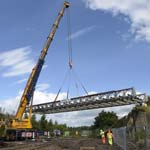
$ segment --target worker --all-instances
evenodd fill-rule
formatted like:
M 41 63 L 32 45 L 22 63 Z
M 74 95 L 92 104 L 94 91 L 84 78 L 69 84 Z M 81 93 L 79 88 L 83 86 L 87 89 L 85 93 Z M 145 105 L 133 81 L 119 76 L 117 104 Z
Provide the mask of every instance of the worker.
M 105 133 L 101 128 L 100 132 L 101 140 L 102 140 L 102 144 L 105 144 L 106 142 Z
M 147 104 L 145 103 L 143 103 L 142 106 L 146 108 L 147 108 Z
M 76 136 L 79 136 L 79 132 L 77 130 L 75 133 Z
M 107 134 L 108 143 L 111 147 L 113 143 L 113 134 L 111 130 L 109 128 Z

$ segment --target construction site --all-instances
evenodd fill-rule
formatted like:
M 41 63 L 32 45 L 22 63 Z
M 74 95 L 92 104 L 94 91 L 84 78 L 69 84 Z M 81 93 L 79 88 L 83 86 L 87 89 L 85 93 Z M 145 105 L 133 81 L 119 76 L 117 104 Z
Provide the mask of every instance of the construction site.
M 145 74 L 141 75 L 140 69 L 135 67 L 138 65 L 141 66 L 145 63 L 149 64 L 148 54 L 144 54 L 145 58 L 141 59 L 141 55 L 136 56 L 134 52 L 135 61 L 131 55 L 132 64 L 130 64 L 130 52 L 123 51 L 122 53 L 117 50 L 117 53 L 111 52 L 106 54 L 101 51 L 101 53 L 94 51 L 90 54 L 86 51 L 76 51 L 81 53 L 82 57 L 78 53 L 73 57 L 74 48 L 72 42 L 76 43 L 76 38 L 88 34 L 88 39 L 84 38 L 79 47 L 87 44 L 89 48 L 95 48 L 98 46 L 92 47 L 90 43 L 94 37 L 93 45 L 101 38 L 101 43 L 105 43 L 108 47 L 115 51 L 111 44 L 113 44 L 113 25 L 106 32 L 104 27 L 97 27 L 93 24 L 72 34 L 73 24 L 71 23 L 72 19 L 77 20 L 73 23 L 81 24 L 87 21 L 91 22 L 86 14 L 89 14 L 89 18 L 95 18 L 95 21 L 100 22 L 95 15 L 100 8 L 102 20 L 101 24 L 105 23 L 110 24 L 106 21 L 114 22 L 114 17 L 118 15 L 121 19 L 117 22 L 117 27 L 119 21 L 122 23 L 122 17 L 129 16 L 128 24 L 132 24 L 132 34 L 138 39 L 145 36 L 139 28 L 140 25 L 135 25 L 135 20 L 131 17 L 130 13 L 124 13 L 125 10 L 121 7 L 115 6 L 108 5 L 100 6 L 105 2 L 93 0 L 95 1 L 86 0 L 74 2 L 60 1 L 62 2 L 52 2 L 50 8 L 55 12 L 59 4 L 61 3 L 61 7 L 57 14 L 51 13 L 51 20 L 52 25 L 51 29 L 44 29 L 44 35 L 39 27 L 35 33 L 39 31 L 39 35 L 46 36 L 45 30 L 49 32 L 41 52 L 37 51 L 33 53 L 37 59 L 34 63 L 26 57 L 33 51 L 30 45 L 22 48 L 10 51 L 10 55 L 6 52 L 0 52 L 0 71 L 2 71 L 2 78 L 8 78 L 5 80 L 1 79 L 1 87 L 3 90 L 6 81 L 10 83 L 9 77 L 16 82 L 11 87 L 7 86 L 8 90 L 7 93 L 2 92 L 4 97 L 9 97 L 9 92 L 13 95 L 15 90 L 20 92 L 18 96 L 14 95 L 20 100 L 11 102 L 0 99 L 0 149 L 5 150 L 95 150 L 150 150 L 150 97 L 147 93 L 149 87 L 145 85 L 148 81 L 146 80 L 148 75 L 146 67 L 141 68 Z M 57 57 L 52 59 L 54 63 L 49 60 L 49 49 L 55 49 L 55 43 L 57 48 L 58 43 L 67 43 L 67 46 L 61 49 L 67 49 L 67 52 L 59 52 Z M 47 16 L 42 16 L 42 12 L 40 8 L 44 7 L 52 1 L 47 0 L 47 4 L 43 5 L 41 1 L 35 9 L 35 14 L 30 12 L 34 11 L 32 7 L 27 5 L 29 10 L 29 14 L 23 17 L 29 17 L 31 13 L 34 17 L 41 16 L 45 22 Z M 55 86 L 55 90 L 51 93 L 46 91 L 47 84 L 42 84 L 48 81 L 49 76 L 53 76 L 51 83 Z M 147 49 L 150 36 L 146 29 L 146 42 L 141 47 L 148 53 Z M 50 63 L 53 70 L 57 75 L 49 73 L 45 74 L 47 67 L 47 62 Z M 100 38 L 96 35 L 89 32 L 99 32 L 99 30 L 108 33 Z M 31 62 L 34 64 L 31 71 L 26 71 L 26 67 L 22 67 L 25 63 L 29 67 Z M 80 15 L 84 3 L 87 3 L 84 7 L 85 19 Z M 67 71 L 64 78 L 57 79 L 62 75 L 58 71 L 64 72 L 67 68 Z M 3 72 L 4 71 L 12 71 L 14 68 L 19 70 L 17 75 L 13 72 Z M 143 8 L 145 3 L 143 5 L 135 2 L 133 5 Z M 102 12 L 107 12 L 107 8 L 109 13 L 112 11 L 113 15 L 111 19 L 109 15 Z M 35 29 L 26 28 L 26 32 L 34 32 Z M 82 69 L 76 71 L 74 65 L 76 60 L 76 67 L 82 67 Z M 100 67 L 99 61 L 99 57 L 105 65 Z M 32 33 L 29 38 L 31 41 L 36 35 Z M 66 26 L 66 39 L 62 36 Z M 130 46 L 125 46 L 125 50 L 132 48 L 133 42 Z M 98 92 L 99 90 L 102 86 L 106 86 L 102 92 Z M 58 38 L 55 34 L 57 30 L 61 33 Z M 126 34 L 123 38 L 127 40 L 130 36 Z M 85 59 L 88 65 L 83 69 Z M 95 62 L 96 66 L 89 65 L 92 61 Z M 14 79 L 14 77 L 21 74 L 22 77 Z M 15 13 L 24 11 L 18 8 Z M 123 77 L 117 79 L 118 72 L 122 72 L 118 75 Z M 87 81 L 90 84 L 86 86 L 83 82 Z M 17 4 L 26 8 L 23 3 Z M 119 66 L 114 67 L 113 61 Z M 73 9 L 72 12 L 77 12 L 72 15 L 70 9 Z M 128 75 L 131 71 L 133 78 Z M 80 73 L 85 77 L 79 78 Z M 29 76 L 24 76 L 25 73 L 29 73 Z M 25 82 L 24 88 L 20 85 Z M 12 8 L 17 8 L 13 3 Z M 47 13 L 46 7 L 43 13 Z M 56 40 L 54 43 L 51 47 L 52 41 Z M 111 58 L 115 55 L 118 58 Z M 95 87 L 92 88 L 92 81 Z M 146 5 L 150 6 L 150 1 Z M 103 40 L 108 38 L 108 42 Z M 115 74 L 115 70 L 120 70 Z M 15 109 L 13 105 L 18 105 Z M 112 36 L 109 40 L 108 35 Z M 138 64 L 134 63 L 137 59 Z M 34 20 L 32 16 L 30 21 Z M 34 44 L 40 43 L 40 40 Z M 3 67 L 9 67 L 7 70 Z M 51 52 L 52 57 L 55 55 Z M 37 21 L 34 25 L 38 25 Z M 120 34 L 119 30 L 116 34 Z M 111 77 L 110 81 L 107 77 Z M 41 90 L 39 87 L 41 82 Z M 147 91 L 143 90 L 147 87 Z M 66 68 L 62 67 L 66 65 L 67 64 Z M 141 84 L 138 84 L 138 79 Z M 129 87 L 124 87 L 129 84 Z M 117 38 L 116 43 L 119 41 Z M 102 54 L 101 58 L 99 54 Z M 60 27 L 62 24 L 63 28 Z

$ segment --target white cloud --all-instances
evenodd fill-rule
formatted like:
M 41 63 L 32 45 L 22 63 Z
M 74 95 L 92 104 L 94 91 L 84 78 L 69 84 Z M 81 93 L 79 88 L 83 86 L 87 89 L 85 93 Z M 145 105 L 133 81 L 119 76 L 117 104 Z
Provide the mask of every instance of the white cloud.
M 38 84 L 36 88 L 37 91 L 44 91 L 48 89 L 49 88 L 49 84 L 45 83 L 41 83 L 43 84 Z
M 15 114 L 15 112 L 17 109 L 19 104 L 20 98 L 21 96 L 19 92 L 19 96 L 7 99 L 1 100 L 0 101 L 0 107 L 4 109 L 6 113 L 7 112 L 10 113 Z
M 49 102 L 55 101 L 54 100 L 56 96 L 56 93 L 50 93 L 42 91 L 35 91 L 34 96 L 33 104 L 39 104 Z M 66 95 L 68 94 L 64 93 L 60 93 L 58 97 L 58 101 L 59 100 L 66 98 Z
M 91 92 L 88 92 L 88 95 L 96 94 L 98 92 L 93 91 L 89 91 Z
M 86 6 L 93 10 L 102 10 L 108 12 L 106 11 L 113 13 L 113 15 L 122 14 L 126 17 L 130 17 L 129 18 L 131 22 L 131 33 L 135 35 L 135 39 L 145 40 L 148 42 L 150 42 L 150 16 L 149 18 L 150 10 L 150 0 L 123 0 L 125 1 L 119 0 L 83 0 L 86 4 Z
M 20 80 L 19 80 L 14 83 L 15 84 L 21 84 L 27 81 L 27 78 L 25 78 Z
M 21 48 L 10 50 L 9 51 L 0 53 L 0 68 L 1 68 L 5 71 L 2 74 L 3 77 L 7 77 L 16 76 L 24 74 L 31 72 L 32 69 L 34 65 L 34 61 L 30 58 L 31 50 L 31 48 L 29 47 L 24 47 L 22 48 Z
M 79 30 L 71 35 L 71 39 L 74 39 L 84 35 L 85 34 L 89 33 L 91 31 L 96 27 L 94 26 L 88 26 L 90 27 L 86 27 L 84 28 Z

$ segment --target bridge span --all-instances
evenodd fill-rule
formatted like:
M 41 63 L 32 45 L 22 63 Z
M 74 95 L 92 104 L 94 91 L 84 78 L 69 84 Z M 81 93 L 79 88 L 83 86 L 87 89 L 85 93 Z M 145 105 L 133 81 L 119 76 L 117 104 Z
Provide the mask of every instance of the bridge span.
M 51 102 L 34 105 L 33 106 L 33 113 L 44 114 L 42 113 L 47 114 L 57 113 L 75 111 L 85 110 L 94 109 L 103 108 L 119 106 L 135 104 L 138 105 L 140 105 L 148 100 L 146 94 L 137 94 L 134 88 L 127 88 L 129 89 L 124 89 L 111 91 L 89 95 L 78 97 L 76 97 L 69 99 L 60 100 L 55 102 Z

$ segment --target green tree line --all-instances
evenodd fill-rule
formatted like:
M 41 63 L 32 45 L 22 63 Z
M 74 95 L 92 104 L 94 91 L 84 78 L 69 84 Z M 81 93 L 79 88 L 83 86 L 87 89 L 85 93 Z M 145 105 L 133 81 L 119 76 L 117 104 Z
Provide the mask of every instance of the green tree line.
M 47 120 L 46 117 L 46 116 L 44 113 L 39 120 L 36 119 L 36 115 L 34 114 L 33 113 L 31 120 L 33 130 L 34 129 L 38 130 L 42 130 L 45 131 L 43 130 L 52 131 L 55 129 L 58 129 L 62 131 L 64 131 L 68 129 L 67 125 L 65 124 L 58 124 L 57 120 L 56 122 L 55 120 L 54 123 L 52 119 Z

